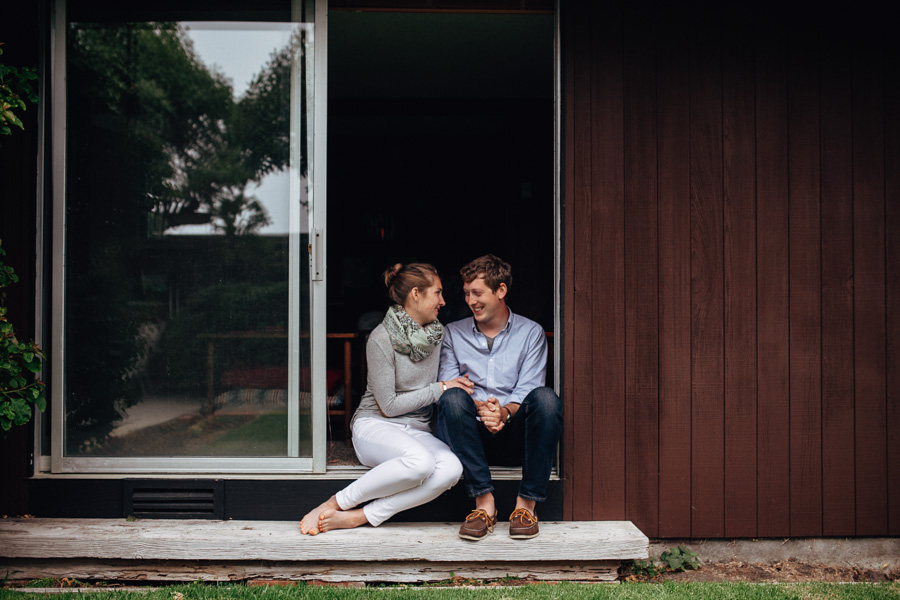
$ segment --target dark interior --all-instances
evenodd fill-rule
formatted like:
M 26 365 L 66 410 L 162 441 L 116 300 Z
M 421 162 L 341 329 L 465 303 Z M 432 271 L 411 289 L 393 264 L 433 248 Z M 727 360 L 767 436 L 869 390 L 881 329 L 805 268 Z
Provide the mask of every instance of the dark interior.
M 360 316 L 389 306 L 381 272 L 395 262 L 423 261 L 435 264 L 442 276 L 447 305 L 440 314 L 444 323 L 469 315 L 462 298 L 458 269 L 470 260 L 490 251 L 511 263 L 515 275 L 509 298 L 511 309 L 540 322 L 548 331 L 553 329 L 553 16 L 429 13 L 334 12 L 329 15 L 328 198 L 328 331 L 358 331 Z

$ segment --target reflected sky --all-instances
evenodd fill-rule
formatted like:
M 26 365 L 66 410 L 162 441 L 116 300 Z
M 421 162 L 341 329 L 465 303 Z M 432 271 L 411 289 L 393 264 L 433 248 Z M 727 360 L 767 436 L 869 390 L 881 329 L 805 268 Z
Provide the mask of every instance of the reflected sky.
M 280 23 L 275 28 L 266 24 L 203 22 L 182 22 L 193 44 L 195 53 L 210 69 L 224 74 L 232 83 L 236 101 L 246 93 L 252 80 L 265 66 L 274 52 L 283 48 L 290 42 L 290 32 Z M 247 188 L 248 195 L 257 197 L 264 206 L 272 223 L 257 230 L 260 235 L 283 235 L 289 232 L 289 208 L 286 200 L 289 194 L 289 177 L 286 171 L 268 174 L 259 185 L 251 183 Z M 218 235 L 211 224 L 201 225 L 186 225 L 166 231 L 166 235 Z M 309 225 L 301 218 L 301 231 L 306 232 Z M 252 25 L 259 25 L 259 30 L 247 30 Z

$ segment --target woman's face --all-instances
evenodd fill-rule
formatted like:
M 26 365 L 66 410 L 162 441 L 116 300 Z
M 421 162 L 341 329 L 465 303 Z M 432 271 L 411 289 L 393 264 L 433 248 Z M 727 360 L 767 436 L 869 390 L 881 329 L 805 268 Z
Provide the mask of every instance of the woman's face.
M 435 276 L 432 281 L 432 285 L 426 288 L 413 288 L 408 295 L 404 307 L 408 314 L 418 323 L 424 326 L 438 319 L 438 310 L 445 305 L 442 293 L 442 285 L 439 277 Z

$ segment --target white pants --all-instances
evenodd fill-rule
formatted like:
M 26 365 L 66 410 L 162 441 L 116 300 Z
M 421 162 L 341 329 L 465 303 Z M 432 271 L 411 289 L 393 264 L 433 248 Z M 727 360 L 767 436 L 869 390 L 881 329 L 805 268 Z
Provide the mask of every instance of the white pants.
M 357 456 L 362 464 L 373 468 L 335 495 L 342 510 L 349 510 L 364 502 L 372 500 L 362 508 L 369 523 L 377 527 L 396 513 L 428 502 L 453 486 L 459 480 L 463 466 L 450 448 L 431 434 L 405 425 L 374 418 L 360 418 L 353 424 L 352 439 Z

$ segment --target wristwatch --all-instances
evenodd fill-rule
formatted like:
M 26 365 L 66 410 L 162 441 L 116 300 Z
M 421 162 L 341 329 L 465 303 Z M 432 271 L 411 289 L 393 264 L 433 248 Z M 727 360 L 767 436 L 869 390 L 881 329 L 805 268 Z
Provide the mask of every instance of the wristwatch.
M 509 408 L 505 406 L 502 408 L 505 408 L 507 412 L 507 416 L 504 422 L 506 423 L 510 423 L 509 422 L 512 417 L 512 414 Z
M 445 382 L 441 382 L 442 392 L 446 392 L 448 388 Z

